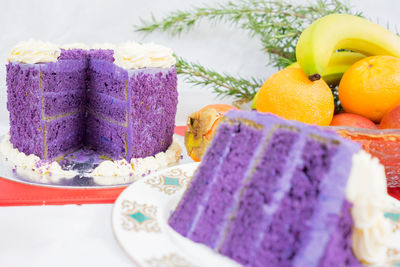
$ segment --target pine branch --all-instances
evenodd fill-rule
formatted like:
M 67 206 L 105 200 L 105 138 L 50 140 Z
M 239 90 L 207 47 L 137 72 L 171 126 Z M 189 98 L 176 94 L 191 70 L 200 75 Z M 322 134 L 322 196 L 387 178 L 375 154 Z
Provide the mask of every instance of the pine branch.
M 136 31 L 147 33 L 158 31 L 166 32 L 172 35 L 177 35 L 190 30 L 204 20 L 212 23 L 225 22 L 245 30 L 252 37 L 257 37 L 261 42 L 263 51 L 267 52 L 270 58 L 269 65 L 280 68 L 286 67 L 296 61 L 295 48 L 297 40 L 303 30 L 316 19 L 332 13 L 343 13 L 361 16 L 361 13 L 353 13 L 345 0 L 315 0 L 306 5 L 296 5 L 287 0 L 237 0 L 211 6 L 195 7 L 190 10 L 173 12 L 159 21 L 153 15 L 150 21 L 141 20 L 141 26 L 136 26 Z M 251 99 L 264 81 L 255 78 L 247 79 L 240 77 L 236 78 L 227 74 L 220 74 L 204 67 L 199 64 L 187 62 L 181 58 L 178 58 L 177 67 L 178 73 L 184 76 L 186 81 L 195 85 L 210 87 L 220 96 L 228 95 L 243 99 Z
M 244 99 L 250 101 L 254 96 L 257 91 L 260 87 L 264 81 L 254 78 L 247 79 L 240 77 L 236 78 L 230 75 L 226 74 L 221 74 L 206 68 L 196 63 L 188 62 L 181 58 L 177 57 L 176 69 L 178 74 L 183 74 L 186 82 L 196 85 L 199 85 L 207 87 L 212 88 L 214 92 L 221 96 L 233 96 L 240 99 Z
M 295 49 L 296 41 L 305 27 L 306 27 L 315 20 L 326 15 L 334 13 L 343 13 L 352 14 L 349 6 L 345 2 L 338 0 L 317 0 L 307 5 L 296 5 L 292 4 L 288 1 L 272 0 L 239 0 L 234 2 L 232 1 L 222 4 L 218 4 L 214 7 L 210 6 L 199 7 L 195 7 L 187 11 L 176 11 L 165 17 L 164 19 L 158 20 L 152 17 L 151 21 L 141 20 L 141 26 L 136 26 L 136 31 L 147 33 L 153 32 L 157 30 L 166 32 L 172 35 L 178 35 L 185 31 L 188 31 L 198 24 L 203 20 L 215 23 L 223 21 L 246 30 L 252 37 L 256 36 L 260 39 L 263 46 L 263 50 L 269 53 L 271 57 L 270 60 L 271 65 L 278 67 L 285 67 L 295 61 Z M 352 13 L 356 15 L 362 15 L 359 13 Z

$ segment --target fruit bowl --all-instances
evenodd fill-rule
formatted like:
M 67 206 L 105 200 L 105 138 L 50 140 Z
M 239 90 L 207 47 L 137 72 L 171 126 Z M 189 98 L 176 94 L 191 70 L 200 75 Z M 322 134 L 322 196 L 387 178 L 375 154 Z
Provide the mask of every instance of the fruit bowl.
M 362 145 L 363 149 L 379 159 L 382 165 L 384 165 L 387 179 L 388 191 L 390 195 L 400 200 L 400 129 L 369 129 L 349 127 L 339 126 L 330 126 L 325 128 L 335 131 L 343 137 L 359 143 Z M 251 102 L 237 102 L 233 104 L 242 110 L 252 110 L 251 106 Z
M 384 130 L 368 129 L 359 128 L 330 126 L 329 128 L 339 134 L 343 137 L 357 142 L 362 145 L 363 149 L 379 159 L 382 165 L 384 165 L 386 174 L 389 194 L 400 200 L 400 129 L 386 129 Z

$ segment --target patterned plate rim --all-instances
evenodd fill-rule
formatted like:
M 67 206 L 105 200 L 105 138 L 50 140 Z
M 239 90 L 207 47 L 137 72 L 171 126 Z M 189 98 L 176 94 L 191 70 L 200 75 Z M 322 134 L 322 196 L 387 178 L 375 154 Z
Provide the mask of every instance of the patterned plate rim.
M 196 266 L 190 263 L 188 259 L 180 253 L 176 253 L 172 252 L 161 255 L 153 256 L 143 259 L 133 255 L 129 250 L 130 245 L 125 238 L 128 234 L 130 237 L 139 236 L 144 233 L 149 234 L 162 231 L 158 225 L 152 224 L 151 220 L 156 219 L 152 215 L 157 216 L 157 219 L 164 217 L 162 213 L 168 208 L 159 202 L 164 201 L 169 201 L 182 196 L 193 173 L 196 170 L 199 163 L 187 163 L 164 169 L 144 177 L 126 188 L 116 200 L 113 208 L 111 221 L 114 236 L 122 249 L 135 265 L 142 267 L 147 266 L 173 266 L 178 265 L 183 267 Z M 147 194 L 148 198 L 144 201 L 141 196 L 135 195 L 135 189 L 145 189 L 142 194 L 151 192 L 153 194 Z M 169 238 L 159 236 L 158 241 L 170 242 Z M 131 211 L 130 213 L 124 212 L 122 206 Z M 124 222 L 127 229 L 124 229 Z M 149 200 L 151 204 L 146 204 Z M 152 206 L 155 206 L 155 211 Z M 136 205 L 137 209 L 133 206 Z M 159 210 L 160 212 L 156 215 Z

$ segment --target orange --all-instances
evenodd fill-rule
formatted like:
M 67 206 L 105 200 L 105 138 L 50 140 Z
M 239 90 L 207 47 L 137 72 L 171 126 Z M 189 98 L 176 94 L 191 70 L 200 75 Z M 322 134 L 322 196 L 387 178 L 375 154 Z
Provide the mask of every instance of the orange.
M 377 123 L 382 119 L 383 115 L 397 103 L 400 101 L 400 59 L 392 56 L 373 56 L 358 61 L 351 66 L 344 74 L 339 85 L 339 99 L 345 111 L 363 116 Z
M 334 111 L 334 102 L 332 93 L 326 82 L 321 79 L 313 82 L 308 79 L 302 69 L 291 67 L 279 71 L 268 78 L 259 90 L 256 106 L 257 111 L 264 112 L 269 112 L 286 119 L 297 120 L 306 123 L 324 126 L 328 126 L 332 119 Z

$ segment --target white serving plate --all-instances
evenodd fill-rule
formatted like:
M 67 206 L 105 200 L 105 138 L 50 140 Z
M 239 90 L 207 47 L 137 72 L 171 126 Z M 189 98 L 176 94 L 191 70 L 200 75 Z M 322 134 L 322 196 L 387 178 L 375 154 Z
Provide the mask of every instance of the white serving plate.
M 147 176 L 125 189 L 118 198 L 115 203 L 112 215 L 112 225 L 115 236 L 121 247 L 137 266 L 145 267 L 149 266 L 166 267 L 187 267 L 191 266 L 204 267 L 240 267 L 240 265 L 224 256 L 220 255 L 204 245 L 196 243 L 183 237 L 172 229 L 167 222 L 170 215 L 179 202 L 199 163 L 190 163 L 169 168 Z M 400 244 L 400 220 L 397 224 L 393 223 L 393 235 L 391 239 L 392 244 Z

